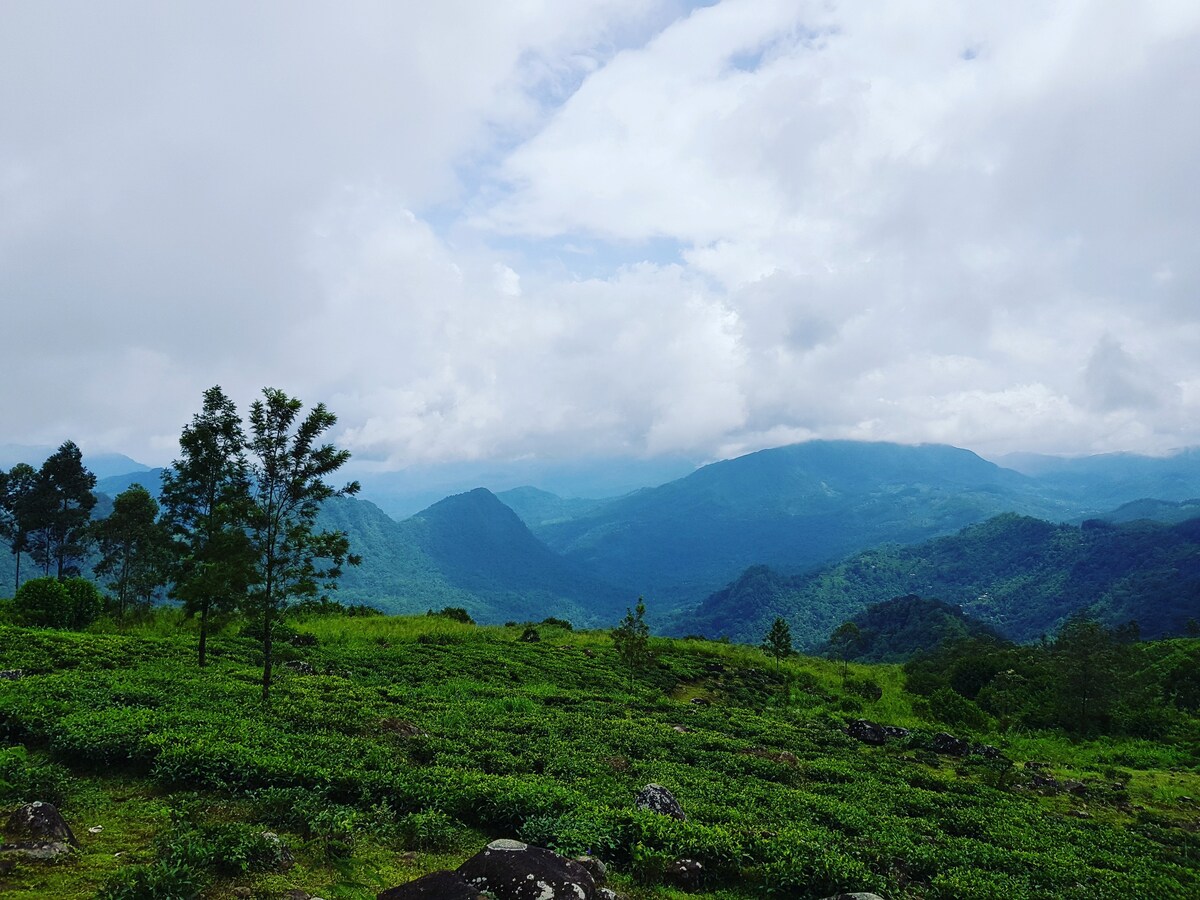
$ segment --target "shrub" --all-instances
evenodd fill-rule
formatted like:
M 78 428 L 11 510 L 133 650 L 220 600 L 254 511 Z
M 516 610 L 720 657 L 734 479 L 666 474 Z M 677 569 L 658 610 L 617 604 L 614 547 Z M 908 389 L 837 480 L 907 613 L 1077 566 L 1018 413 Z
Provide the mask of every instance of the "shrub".
M 846 683 L 846 688 L 848 692 L 873 702 L 881 699 L 883 695 L 882 688 L 873 680 L 869 678 L 849 678 Z
M 441 617 L 446 618 L 466 624 L 476 624 L 465 608 L 461 607 L 452 607 L 448 606 L 439 611 L 428 610 L 427 616 Z
M 71 607 L 71 597 L 63 583 L 54 578 L 45 577 L 32 579 L 21 585 L 12 601 L 17 620 L 24 625 L 36 627 L 61 628 L 69 628 L 74 617 Z

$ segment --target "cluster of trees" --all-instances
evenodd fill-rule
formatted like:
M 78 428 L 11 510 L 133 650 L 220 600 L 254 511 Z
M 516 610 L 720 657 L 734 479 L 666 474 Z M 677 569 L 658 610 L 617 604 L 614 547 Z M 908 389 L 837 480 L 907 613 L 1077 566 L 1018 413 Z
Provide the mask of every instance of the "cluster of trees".
M 1149 739 L 1165 737 L 1189 713 L 1200 711 L 1200 649 L 1191 642 L 1175 640 L 1140 642 L 1136 623 L 1112 629 L 1082 614 L 1068 618 L 1053 640 L 1022 646 L 993 637 L 971 637 L 947 642 L 935 651 L 918 654 L 905 664 L 907 690 L 927 697 L 932 715 L 950 723 L 983 730 L 993 718 L 1000 728 L 1060 728 L 1072 734 L 1120 733 Z
M 234 404 L 217 385 L 204 393 L 202 409 L 181 432 L 179 458 L 163 473 L 160 503 L 139 484 L 116 496 L 110 516 L 93 523 L 96 477 L 84 467 L 78 446 L 68 440 L 37 470 L 25 465 L 0 474 L 0 533 L 17 559 L 16 601 L 20 609 L 40 610 L 56 592 L 51 587 L 20 585 L 20 556 L 28 554 L 47 577 L 64 583 L 77 574 L 94 547 L 100 554 L 92 569 L 114 593 L 113 610 L 121 617 L 132 603 L 148 603 L 156 588 L 169 584 L 171 595 L 199 620 L 198 664 L 205 665 L 210 619 L 216 613 L 240 610 L 250 616 L 263 640 L 263 700 L 268 700 L 272 676 L 274 626 L 291 600 L 316 597 L 339 578 L 343 564 L 358 564 L 344 532 L 316 529 L 319 506 L 330 498 L 358 493 L 356 481 L 337 489 L 325 481 L 349 459 L 349 453 L 321 440 L 337 419 L 322 403 L 304 413 L 301 401 L 270 387 L 250 407 L 248 432 Z M 57 612 L 40 624 L 60 624 Z

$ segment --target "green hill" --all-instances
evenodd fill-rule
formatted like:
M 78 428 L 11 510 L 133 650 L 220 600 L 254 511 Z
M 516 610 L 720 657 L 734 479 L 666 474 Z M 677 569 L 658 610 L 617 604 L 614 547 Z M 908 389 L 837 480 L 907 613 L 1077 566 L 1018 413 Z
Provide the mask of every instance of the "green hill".
M 965 528 L 957 534 L 910 546 L 882 546 L 850 557 L 838 563 L 799 575 L 785 575 L 755 567 L 684 615 L 669 629 L 670 633 L 724 635 L 740 641 L 757 642 L 777 615 L 787 618 L 798 646 L 817 647 L 841 623 L 883 599 L 911 594 L 941 599 L 1016 641 L 1030 641 L 1052 631 L 1069 614 L 1085 608 L 1110 626 L 1137 619 L 1145 637 L 1182 633 L 1189 618 L 1200 618 L 1200 519 L 1169 526 L 1145 521 L 1116 526 L 1094 520 L 1079 527 L 1008 514 Z
M 967 451 L 940 445 L 909 446 L 841 441 L 817 441 L 755 453 L 709 465 L 682 479 L 609 502 L 572 520 L 533 525 L 535 533 L 561 554 L 595 570 L 603 577 L 669 604 L 703 597 L 747 567 L 760 564 L 793 570 L 823 563 L 887 542 L 915 543 L 1009 510 L 1067 517 L 1075 508 L 1063 500 L 1041 494 L 1034 480 L 992 464 Z
M 903 661 L 917 653 L 934 650 L 945 642 L 965 638 L 994 638 L 999 636 L 995 629 L 967 615 L 957 608 L 939 600 L 909 594 L 873 604 L 850 620 L 859 628 L 860 642 L 855 649 L 854 658 L 860 661 L 881 662 Z
M 14 671 L 0 681 L 0 823 L 27 801 L 52 801 L 73 828 L 79 847 L 57 865 L 3 851 L 0 898 L 55 897 L 61 900 L 318 896 L 363 900 L 432 871 L 454 868 L 499 837 L 601 859 L 613 889 L 636 900 L 749 900 L 871 891 L 893 900 L 1195 896 L 1200 889 L 1193 805 L 1200 783 L 1192 680 L 1174 678 L 1198 651 L 1194 640 L 1128 647 L 1137 692 L 1113 700 L 1115 723 L 1136 703 L 1160 731 L 1153 742 L 1119 732 L 1069 741 L 1056 732 L 1000 732 L 971 701 L 945 690 L 926 698 L 907 694 L 899 667 L 850 665 L 850 685 L 873 685 L 870 697 L 846 689 L 837 663 L 795 657 L 775 662 L 755 649 L 692 641 L 651 640 L 652 662 L 629 677 L 608 635 L 543 628 L 540 642 L 524 642 L 519 628 L 478 628 L 436 617 L 296 618 L 302 640 L 277 646 L 277 674 L 270 705 L 259 698 L 260 649 L 233 628 L 212 637 L 209 666 L 197 669 L 190 626 L 166 612 L 122 633 L 68 633 L 0 625 L 0 658 Z M 652 782 L 668 789 L 683 809 L 682 820 L 635 806 L 637 792 Z M 670 885 L 672 864 L 682 858 L 699 862 L 703 881 L 685 895 Z M 907 729 L 875 745 L 858 740 L 864 717 Z M 973 709 L 979 726 L 970 732 L 947 721 Z M 958 749 L 936 733 L 948 728 L 963 738 Z

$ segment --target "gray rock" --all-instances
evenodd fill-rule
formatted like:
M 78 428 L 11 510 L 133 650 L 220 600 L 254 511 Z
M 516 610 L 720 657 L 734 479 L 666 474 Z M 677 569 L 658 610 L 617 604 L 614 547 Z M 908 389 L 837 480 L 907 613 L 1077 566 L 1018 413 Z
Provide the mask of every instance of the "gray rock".
M 593 879 L 596 886 L 603 885 L 607 879 L 607 867 L 603 861 L 596 857 L 592 856 L 578 856 L 573 860 L 586 869 Z
M 275 868 L 279 871 L 287 871 L 295 866 L 295 859 L 286 843 L 274 832 L 266 831 L 260 836 L 272 849 L 276 858 Z
M 10 670 L 0 670 L 0 680 L 18 680 L 24 677 L 24 672 L 20 669 L 12 669 Z
M 884 726 L 870 720 L 860 719 L 850 722 L 847 726 L 847 734 L 851 737 L 868 744 L 875 745 L 883 745 L 889 738 Z
M 545 849 L 510 840 L 498 840 L 490 843 L 487 848 L 464 862 L 457 871 L 465 881 L 498 900 L 595 900 L 595 885 L 593 877 L 582 865 Z
M 9 837 L 19 842 L 61 842 L 78 847 L 78 842 L 66 822 L 53 804 L 41 801 L 35 801 L 21 807 L 10 815 L 5 830 Z
M 681 806 L 671 792 L 666 788 L 658 784 L 652 783 L 645 786 L 635 797 L 634 804 L 636 809 L 641 809 L 672 817 L 681 821 L 686 821 L 686 816 Z
M 310 663 L 299 660 L 289 660 L 282 663 L 282 667 L 293 673 L 306 676 L 314 676 L 318 674 L 316 670 Z
M 964 756 L 970 752 L 970 745 L 968 741 L 943 732 L 940 732 L 934 735 L 931 744 L 931 749 L 937 754 Z
M 452 900 L 486 900 L 485 896 L 458 873 L 447 870 L 442 870 L 431 873 L 406 884 L 388 889 L 377 894 L 377 900 Z

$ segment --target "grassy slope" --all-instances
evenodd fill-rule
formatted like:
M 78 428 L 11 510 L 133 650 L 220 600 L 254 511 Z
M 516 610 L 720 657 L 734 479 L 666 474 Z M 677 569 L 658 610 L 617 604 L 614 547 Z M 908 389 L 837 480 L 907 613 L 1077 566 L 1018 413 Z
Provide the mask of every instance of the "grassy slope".
M 190 634 L 166 622 L 157 633 L 75 635 L 0 627 L 0 659 L 29 673 L 20 681 L 0 681 L 0 736 L 71 768 L 63 809 L 84 843 L 79 860 L 50 868 L 24 864 L 0 878 L 0 897 L 87 897 L 121 866 L 152 861 L 155 838 L 184 841 L 172 818 L 219 831 L 247 822 L 277 831 L 296 849 L 300 865 L 286 874 L 214 872 L 205 897 L 227 896 L 235 885 L 252 885 L 265 897 L 295 886 L 326 897 L 362 897 L 435 868 L 456 864 L 494 837 L 513 836 L 575 852 L 591 850 L 613 861 L 618 886 L 646 898 L 675 896 L 652 885 L 663 862 L 678 855 L 699 858 L 710 873 L 710 897 L 825 896 L 840 889 L 874 890 L 892 898 L 1184 896 L 1200 890 L 1193 814 L 1179 796 L 1200 794 L 1196 749 L 1104 741 L 1075 747 L 1052 735 L 992 736 L 1020 761 L 1035 758 L 1098 781 L 1128 780 L 1131 808 L 1118 805 L 1119 794 L 1096 789 L 1088 798 L 1042 797 L 1006 787 L 1006 775 L 971 761 L 950 761 L 902 744 L 872 749 L 848 739 L 838 728 L 844 717 L 862 714 L 919 729 L 895 666 L 851 666 L 851 674 L 876 679 L 884 696 L 873 704 L 843 695 L 835 664 L 798 657 L 778 667 L 753 649 L 705 642 L 653 641 L 656 664 L 640 676 L 631 694 L 605 634 L 544 629 L 541 643 L 520 643 L 518 629 L 481 628 L 424 618 L 315 619 L 299 626 L 319 638 L 317 647 L 284 650 L 316 666 L 316 677 L 281 672 L 270 711 L 259 707 L 254 645 L 232 637 L 217 638 L 209 670 L 194 668 Z M 632 810 L 632 793 L 651 780 L 670 786 L 690 815 L 685 824 Z M 330 848 L 354 844 L 344 859 Z M 1093 819 L 1066 817 L 1086 807 Z

